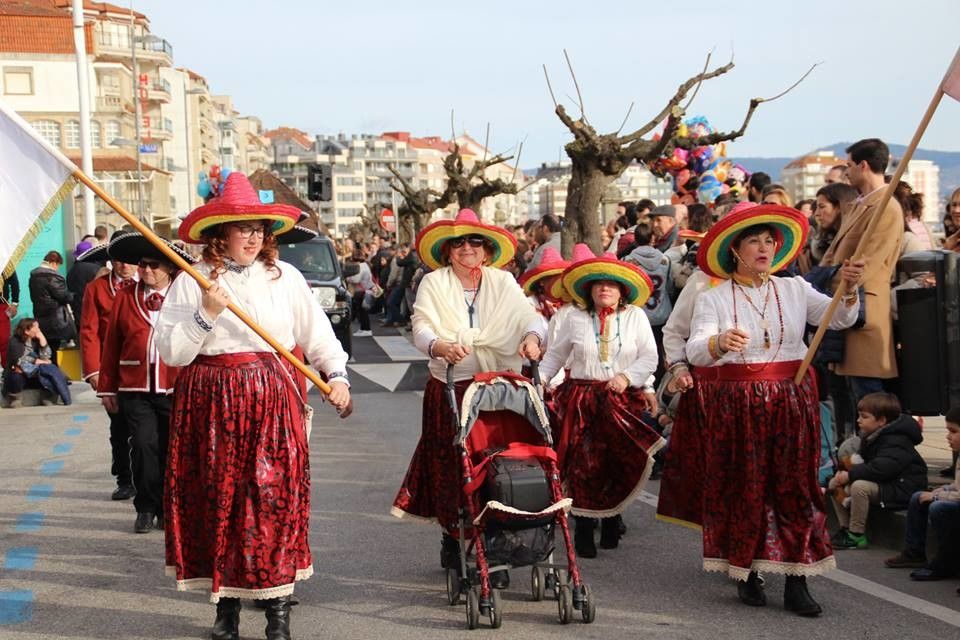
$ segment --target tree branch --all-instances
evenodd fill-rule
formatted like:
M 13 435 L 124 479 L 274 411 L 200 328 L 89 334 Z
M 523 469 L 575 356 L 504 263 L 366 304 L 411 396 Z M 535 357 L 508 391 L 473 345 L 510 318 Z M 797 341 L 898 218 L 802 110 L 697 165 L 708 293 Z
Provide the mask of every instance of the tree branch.
M 625 125 L 631 113 L 635 103 L 631 102 L 627 112 L 620 126 L 616 131 L 614 135 L 618 136 Z
M 549 77 L 545 63 L 542 65 L 546 81 L 550 95 L 556 109 L 558 109 L 559 105 L 555 97 Z
M 723 66 L 708 72 L 697 74 L 680 85 L 674 95 L 660 113 L 644 126 L 630 134 L 621 138 L 621 144 L 627 145 L 641 138 L 655 128 L 669 115 L 677 110 L 682 118 L 682 111 L 679 107 L 680 103 L 693 87 L 705 81 L 722 75 L 734 68 L 734 63 L 730 62 Z
M 585 113 L 584 104 L 580 88 L 570 58 L 566 49 L 564 49 L 563 52 L 576 89 L 577 94 L 581 111 L 581 118 L 584 122 L 588 122 Z
M 683 111 L 686 112 L 693 102 L 695 98 L 698 93 L 701 86 L 702 86 L 703 80 L 700 80 L 694 89 L 693 93 L 683 108 Z M 703 68 L 701 72 L 701 76 L 707 72 L 712 55 L 714 50 L 713 49 L 707 54 L 705 63 Z

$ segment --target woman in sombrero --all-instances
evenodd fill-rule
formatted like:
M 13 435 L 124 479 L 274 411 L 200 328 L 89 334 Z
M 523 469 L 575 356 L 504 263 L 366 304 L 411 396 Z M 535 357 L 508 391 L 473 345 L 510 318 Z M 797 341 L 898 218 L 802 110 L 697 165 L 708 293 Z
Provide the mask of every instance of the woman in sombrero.
M 652 470 L 654 454 L 665 444 L 662 438 L 641 420 L 641 413 L 649 404 L 647 383 L 657 366 L 658 354 L 650 324 L 642 307 L 653 289 L 649 277 L 637 267 L 610 256 L 581 255 L 586 247 L 580 245 L 574 262 L 562 273 L 562 283 L 574 303 L 552 330 L 540 371 L 543 380 L 550 380 L 569 360 L 570 374 L 554 400 L 559 423 L 554 425 L 558 462 L 567 497 L 571 497 L 576 518 L 575 545 L 578 556 L 595 558 L 594 518 L 601 518 L 601 548 L 616 549 L 621 534 L 618 516 L 639 495 Z
M 297 268 L 278 260 L 276 236 L 293 228 L 301 214 L 295 207 L 279 204 L 263 204 L 245 176 L 233 171 L 213 198 L 189 214 L 178 229 L 182 241 L 203 245 L 203 259 L 195 268 L 214 284 L 204 292 L 193 278 L 179 277 L 171 285 L 158 319 L 155 337 L 161 358 L 168 366 L 183 366 L 175 386 L 164 498 L 167 572 L 176 578 L 178 589 L 207 589 L 218 609 L 211 637 L 215 640 L 237 639 L 241 598 L 259 600 L 266 611 L 268 640 L 290 639 L 289 608 L 295 581 L 311 577 L 313 569 L 308 540 L 310 488 L 305 402 L 297 385 L 295 370 L 231 312 L 224 312 L 230 300 L 287 348 L 301 346 L 311 365 L 327 376 L 331 390 L 328 399 L 345 417 L 351 410 L 346 356 L 324 312 Z
M 472 210 L 464 209 L 454 219 L 435 222 L 421 231 L 417 238 L 417 250 L 423 264 L 432 271 L 421 279 L 413 309 L 412 325 L 415 346 L 431 358 L 428 365 L 430 376 L 424 392 L 421 435 L 402 485 L 393 504 L 392 512 L 397 518 L 414 517 L 439 522 L 444 531 L 441 558 L 443 567 L 458 567 L 458 543 L 450 534 L 456 527 L 463 493 L 459 460 L 453 445 L 452 413 L 444 393 L 448 366 L 452 364 L 458 402 L 475 374 L 488 371 L 521 370 L 521 357 L 539 358 L 539 346 L 545 332 L 545 323 L 529 303 L 512 275 L 500 269 L 513 258 L 517 243 L 511 233 L 498 227 L 481 223 Z M 506 575 L 490 574 L 494 587 L 506 587 Z
M 819 575 L 835 566 L 825 522 L 824 501 L 817 484 L 820 444 L 820 418 L 816 381 L 810 371 L 799 385 L 792 382 L 807 348 L 803 341 L 805 324 L 819 325 L 831 300 L 799 277 L 771 277 L 797 256 L 807 238 L 808 220 L 795 209 L 776 205 L 761 205 L 726 216 L 707 233 L 697 254 L 698 264 L 705 274 L 726 281 L 700 293 L 696 301 L 686 353 L 705 413 L 697 427 L 702 437 L 703 484 L 698 511 L 702 522 L 704 570 L 723 572 L 738 581 L 738 595 L 746 605 L 761 606 L 767 603 L 757 571 L 785 574 L 784 608 L 804 616 L 818 616 L 822 609 L 807 591 L 806 576 Z M 855 322 L 859 302 L 855 293 L 843 300 L 829 327 L 839 330 Z M 863 261 L 842 266 L 842 276 L 854 292 L 863 271 Z M 677 427 L 683 429 L 681 412 Z
M 569 266 L 569 261 L 564 260 L 556 249 L 549 246 L 545 248 L 539 264 L 535 267 L 524 272 L 518 279 L 519 284 L 536 310 L 548 323 L 564 301 L 555 296 L 556 292 L 554 286 L 565 268 Z

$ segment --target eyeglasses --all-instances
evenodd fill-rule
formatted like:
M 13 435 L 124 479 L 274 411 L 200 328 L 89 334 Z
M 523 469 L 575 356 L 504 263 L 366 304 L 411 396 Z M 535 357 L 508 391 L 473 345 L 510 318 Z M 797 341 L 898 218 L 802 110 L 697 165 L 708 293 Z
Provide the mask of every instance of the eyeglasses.
M 450 239 L 449 243 L 452 248 L 461 248 L 465 243 L 472 247 L 477 248 L 482 247 L 487 240 L 481 236 L 461 236 Z
M 161 262 L 157 260 L 141 259 L 138 263 L 138 267 L 145 269 L 157 270 L 160 266 Z
M 264 237 L 267 229 L 262 225 L 233 225 L 233 227 L 241 238 L 247 239 L 254 235 L 260 237 Z

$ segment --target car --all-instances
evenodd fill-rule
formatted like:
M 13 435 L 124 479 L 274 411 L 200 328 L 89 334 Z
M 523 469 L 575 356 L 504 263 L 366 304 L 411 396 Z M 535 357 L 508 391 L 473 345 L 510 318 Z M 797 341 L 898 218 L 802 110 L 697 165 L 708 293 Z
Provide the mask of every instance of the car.
M 323 235 L 297 244 L 279 244 L 280 259 L 291 264 L 303 274 L 312 292 L 323 308 L 344 351 L 352 358 L 351 307 L 351 299 L 344 284 L 344 274 L 332 241 Z

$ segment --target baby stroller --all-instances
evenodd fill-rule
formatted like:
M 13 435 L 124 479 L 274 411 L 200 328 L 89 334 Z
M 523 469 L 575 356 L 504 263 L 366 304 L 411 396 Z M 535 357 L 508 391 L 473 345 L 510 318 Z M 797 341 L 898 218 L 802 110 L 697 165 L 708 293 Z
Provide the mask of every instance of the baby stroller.
M 488 616 L 492 629 L 502 625 L 502 606 L 498 590 L 491 588 L 490 572 L 530 565 L 532 600 L 540 601 L 549 590 L 557 603 L 560 624 L 569 624 L 578 609 L 585 624 L 595 621 L 596 607 L 588 586 L 582 581 L 569 531 L 567 515 L 573 501 L 563 497 L 551 432 L 539 385 L 513 372 L 478 373 L 463 395 L 462 408 L 457 406 L 451 365 L 447 373 L 447 395 L 453 414 L 456 446 L 460 454 L 465 505 L 459 509 L 459 566 L 446 569 L 448 604 L 457 606 L 465 596 L 467 628 L 476 629 L 481 615 Z M 555 527 L 560 529 L 566 553 L 565 563 L 553 561 Z M 532 370 L 533 381 L 540 381 L 535 363 Z

